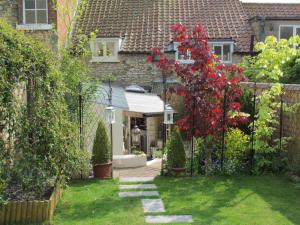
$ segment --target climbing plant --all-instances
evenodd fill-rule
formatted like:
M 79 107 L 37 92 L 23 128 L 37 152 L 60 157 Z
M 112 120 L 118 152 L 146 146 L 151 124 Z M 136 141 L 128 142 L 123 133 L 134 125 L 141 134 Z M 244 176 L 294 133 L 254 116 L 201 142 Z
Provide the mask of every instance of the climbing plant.
M 67 91 L 62 65 L 52 53 L 41 44 L 34 41 L 20 32 L 15 30 L 3 21 L 0 21 L 0 100 L 1 116 L 0 120 L 2 129 L 0 137 L 1 141 L 1 171 L 6 171 L 5 175 L 1 173 L 2 195 L 3 199 L 15 198 L 25 199 L 42 198 L 47 190 L 53 186 L 56 182 L 68 178 L 71 172 L 79 169 L 83 166 L 82 162 L 86 159 L 86 154 L 78 148 L 78 138 L 77 125 L 68 114 L 68 104 L 65 98 Z
M 245 71 L 245 75 L 252 81 L 257 82 L 266 82 L 273 83 L 273 86 L 268 90 L 264 90 L 257 99 L 257 111 L 256 111 L 254 127 L 250 128 L 255 131 L 254 138 L 254 172 L 259 173 L 269 171 L 273 171 L 277 172 L 285 167 L 286 167 L 286 158 L 281 153 L 287 149 L 285 147 L 289 137 L 282 137 L 282 146 L 279 146 L 279 140 L 273 136 L 278 128 L 279 123 L 277 114 L 278 114 L 280 105 L 278 101 L 283 93 L 283 87 L 281 82 L 289 80 L 292 75 L 287 67 L 292 61 L 297 62 L 295 59 L 299 53 L 300 37 L 298 36 L 293 37 L 288 40 L 285 39 L 279 40 L 272 36 L 266 38 L 265 42 L 260 42 L 256 44 L 255 49 L 258 53 L 256 56 L 251 56 L 245 57 L 241 65 Z M 284 109 L 289 110 L 287 106 L 284 106 Z

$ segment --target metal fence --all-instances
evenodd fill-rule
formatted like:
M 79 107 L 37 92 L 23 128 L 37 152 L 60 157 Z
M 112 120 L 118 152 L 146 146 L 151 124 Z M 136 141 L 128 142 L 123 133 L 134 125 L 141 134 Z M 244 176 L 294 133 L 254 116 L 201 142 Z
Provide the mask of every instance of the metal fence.
M 283 93 L 275 100 L 279 103 L 278 111 L 276 114 L 278 125 L 275 132 L 274 131 L 273 139 L 278 139 L 278 147 L 281 151 L 283 147 L 284 138 L 289 136 L 290 140 L 287 149 L 287 154 L 290 170 L 300 172 L 300 110 L 296 108 L 292 111 L 286 111 L 287 106 L 295 106 L 296 104 L 300 104 L 300 85 L 286 84 L 283 87 Z M 269 83 L 262 83 L 244 82 L 240 85 L 245 89 L 249 90 L 252 94 L 249 104 L 248 112 L 250 115 L 250 123 L 248 127 L 248 133 L 250 137 L 249 148 L 251 153 L 249 160 L 249 170 L 252 169 L 255 151 L 254 147 L 255 137 L 255 118 L 257 111 L 257 106 L 259 102 L 258 96 L 264 91 L 269 89 L 274 85 Z M 192 176 L 197 168 L 201 167 L 198 156 L 195 152 L 195 148 L 193 144 L 190 144 L 188 148 L 189 150 L 187 154 L 190 164 L 187 169 Z M 218 140 L 219 140 L 219 149 L 215 149 L 219 152 L 220 157 L 218 163 L 220 165 L 220 169 L 223 170 L 224 163 L 226 163 L 225 152 L 226 154 L 226 144 L 225 140 L 226 130 L 223 129 Z M 224 98 L 223 111 L 226 112 L 226 98 Z M 225 112 L 221 123 L 225 123 Z

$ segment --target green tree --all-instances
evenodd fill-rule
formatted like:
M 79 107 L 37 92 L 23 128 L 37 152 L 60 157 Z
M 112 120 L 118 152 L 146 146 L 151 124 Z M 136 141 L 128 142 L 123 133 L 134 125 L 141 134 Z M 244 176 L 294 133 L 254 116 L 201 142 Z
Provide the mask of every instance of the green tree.
M 278 41 L 275 37 L 270 36 L 266 38 L 265 42 L 260 42 L 256 44 L 255 49 L 258 53 L 258 55 L 254 56 L 245 57 L 242 63 L 245 75 L 253 82 L 264 82 L 273 83 L 272 87 L 268 90 L 264 90 L 257 99 L 258 101 L 256 107 L 257 111 L 255 117 L 254 152 L 255 166 L 254 171 L 258 173 L 269 171 L 277 171 L 283 168 L 285 163 L 285 159 L 281 154 L 278 142 L 278 139 L 274 138 L 274 134 L 278 127 L 278 113 L 280 105 L 277 101 L 281 94 L 283 94 L 283 85 L 280 83 L 285 80 L 288 80 L 290 75 L 285 72 L 287 64 L 297 56 L 300 52 L 300 37 L 298 36 L 293 37 L 288 40 L 284 39 Z M 282 151 L 286 150 L 285 148 L 288 138 L 284 137 L 283 140 L 283 146 Z M 288 107 L 284 106 L 285 110 L 288 110 Z
M 112 151 L 110 142 L 108 137 L 107 132 L 105 125 L 101 119 L 98 124 L 98 125 L 95 138 L 94 141 L 93 147 L 92 162 L 94 165 L 99 164 L 104 164 L 110 162 L 111 160 L 112 155 L 111 154 Z
M 167 153 L 168 166 L 172 168 L 184 168 L 185 166 L 186 159 L 184 147 L 182 137 L 177 127 L 176 129 L 174 129 L 166 145 Z

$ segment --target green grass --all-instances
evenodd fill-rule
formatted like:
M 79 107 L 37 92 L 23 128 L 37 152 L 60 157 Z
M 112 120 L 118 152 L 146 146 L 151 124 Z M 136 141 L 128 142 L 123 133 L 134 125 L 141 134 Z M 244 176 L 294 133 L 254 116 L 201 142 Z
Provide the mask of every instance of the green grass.
M 158 186 L 161 197 L 163 199 L 167 212 L 164 214 L 192 214 L 195 225 L 279 225 L 300 224 L 300 190 L 295 188 L 293 184 L 283 177 L 275 176 L 260 176 L 258 177 L 205 177 L 183 178 L 167 178 L 161 177 L 157 178 L 155 182 Z M 94 224 L 105 225 L 144 225 L 144 215 L 141 203 L 140 198 L 118 198 L 118 181 L 99 181 L 93 180 L 74 183 L 65 191 L 56 211 L 54 221 L 54 225 L 90 225 Z

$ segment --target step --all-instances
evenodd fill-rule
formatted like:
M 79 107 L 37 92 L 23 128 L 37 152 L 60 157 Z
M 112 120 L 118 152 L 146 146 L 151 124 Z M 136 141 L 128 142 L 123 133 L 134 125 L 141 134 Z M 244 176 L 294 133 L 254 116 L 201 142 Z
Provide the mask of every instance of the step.
M 138 191 L 134 192 L 119 192 L 119 197 L 146 197 L 155 196 L 159 196 L 159 193 L 156 191 Z
M 122 182 L 150 182 L 154 181 L 154 177 L 120 177 L 119 181 Z
M 154 184 L 137 184 L 135 185 L 120 185 L 119 188 L 122 189 L 157 189 L 157 186 Z
M 165 212 L 165 210 L 163 202 L 161 199 L 143 199 L 141 200 L 143 205 L 144 211 L 144 213 L 152 213 Z
M 192 223 L 193 221 L 192 216 L 190 215 L 169 215 L 161 216 L 163 215 L 160 215 L 156 216 L 145 216 L 145 222 L 148 223 L 161 223 L 159 224 L 168 223 Z

